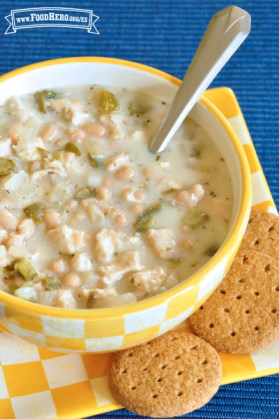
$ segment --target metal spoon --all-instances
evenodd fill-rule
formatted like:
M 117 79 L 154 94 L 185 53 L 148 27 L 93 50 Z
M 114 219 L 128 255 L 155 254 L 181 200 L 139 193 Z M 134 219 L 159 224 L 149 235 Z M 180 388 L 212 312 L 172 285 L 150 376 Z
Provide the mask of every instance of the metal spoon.
M 150 145 L 150 151 L 155 154 L 164 150 L 190 111 L 203 93 L 215 77 L 249 34 L 250 30 L 251 18 L 247 12 L 235 6 L 230 6 L 215 14 L 211 20 L 181 85 L 172 103 Z

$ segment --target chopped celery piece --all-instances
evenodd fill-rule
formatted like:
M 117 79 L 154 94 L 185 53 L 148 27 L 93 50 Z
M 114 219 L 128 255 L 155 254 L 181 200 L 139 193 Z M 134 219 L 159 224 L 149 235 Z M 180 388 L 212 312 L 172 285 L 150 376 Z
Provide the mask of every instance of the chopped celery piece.
M 209 246 L 205 252 L 204 253 L 205 256 L 213 257 L 217 252 L 219 249 L 219 245 L 215 244 L 214 244 L 210 246 Z
M 37 147 L 37 150 L 41 153 L 43 157 L 48 159 L 52 161 L 54 159 L 53 154 L 44 149 L 40 147 Z
M 5 176 L 9 175 L 11 171 L 15 168 L 15 164 L 14 160 L 10 159 L 5 159 L 7 158 L 0 157 L 0 176 Z
M 38 92 L 34 94 L 35 99 L 38 106 L 39 111 L 42 113 L 46 114 L 46 111 L 44 103 L 44 96 L 43 92 Z
M 203 222 L 208 220 L 209 218 L 207 214 L 205 212 L 197 210 L 193 208 L 192 207 L 184 217 L 183 216 L 182 223 L 185 225 L 193 229 L 198 228 Z
M 177 191 L 177 189 L 175 188 L 171 188 L 171 189 L 163 191 L 162 194 L 163 195 L 168 195 L 173 193 Z
M 141 182 L 140 187 L 141 188 L 147 191 L 149 190 L 149 189 L 146 183 L 145 182 Z
M 74 197 L 74 199 L 77 201 L 81 201 L 90 198 L 95 197 L 96 193 L 95 188 L 92 187 L 88 187 L 83 189 L 78 192 L 77 193 Z
M 36 224 L 40 225 L 43 219 L 45 207 L 43 203 L 38 202 L 36 203 L 31 204 L 23 209 L 24 213 L 29 217 L 33 219 L 33 220 Z
M 130 110 L 130 115 L 132 115 L 136 114 L 141 115 L 147 112 L 152 108 L 150 107 L 144 107 L 143 105 L 136 101 L 132 102 L 130 102 L 128 106 L 129 112 Z
M 60 289 L 61 287 L 61 283 L 59 279 L 53 275 L 46 275 L 43 280 L 43 283 L 46 289 L 46 290 L 51 291 L 56 289 Z
M 94 293 L 92 293 L 94 292 L 90 293 L 87 301 L 87 308 L 90 309 L 94 308 L 96 300 L 96 297 Z
M 58 151 L 54 153 L 52 153 L 40 147 L 37 147 L 37 150 L 41 153 L 43 157 L 49 159 L 50 161 L 57 160 L 62 164 L 64 163 L 64 151 Z
M 30 281 L 34 280 L 37 276 L 38 275 L 31 263 L 27 260 L 22 260 L 15 265 L 16 269 L 16 270 L 26 281 Z
M 159 161 L 161 157 L 162 156 L 158 155 L 156 157 L 156 161 Z
M 44 90 L 40 93 L 42 93 L 44 97 L 48 99 L 53 98 L 56 96 L 56 93 L 50 90 Z
M 138 216 L 137 220 L 135 224 L 135 230 L 138 232 L 144 232 L 151 228 L 155 225 L 155 219 L 154 214 L 160 211 L 161 209 L 161 203 L 156 203 L 148 208 Z
M 54 159 L 58 161 L 62 164 L 64 164 L 64 153 L 65 155 L 64 151 L 58 151 L 52 154 Z
M 100 108 L 101 112 L 105 114 L 109 114 L 116 111 L 120 109 L 120 103 L 118 97 L 114 94 L 110 92 L 103 89 L 101 89 L 99 93 L 100 104 Z
M 67 142 L 64 148 L 65 152 L 66 151 L 73 153 L 78 156 L 81 156 L 81 152 L 79 148 L 78 149 L 77 145 L 71 142 Z
M 91 167 L 93 168 L 97 168 L 98 167 L 98 163 L 96 159 L 94 157 L 93 158 L 89 152 L 88 155 Z
M 40 92 L 36 92 L 34 95 L 36 101 L 40 112 L 46 114 L 46 111 L 44 103 L 44 98 L 48 99 L 56 97 L 54 96 L 57 94 L 52 91 L 44 90 Z
M 170 260 L 170 265 L 171 269 L 176 270 L 180 269 L 182 261 L 180 260 L 182 259 L 176 258 Z

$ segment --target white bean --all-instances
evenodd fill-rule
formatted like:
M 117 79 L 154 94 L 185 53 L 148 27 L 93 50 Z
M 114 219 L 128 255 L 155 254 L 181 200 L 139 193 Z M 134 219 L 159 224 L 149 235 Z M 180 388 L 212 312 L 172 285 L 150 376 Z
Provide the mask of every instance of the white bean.
M 58 274 L 65 272 L 67 269 L 67 262 L 63 259 L 59 259 L 55 260 L 51 263 L 50 268 L 52 271 Z
M 1 212 L 0 210 L 0 226 L 1 226 L 7 230 L 10 231 L 15 231 L 19 221 L 17 217 L 10 213 L 10 212 L 2 210 Z
M 134 169 L 128 166 L 121 168 L 116 172 L 115 177 L 118 180 L 124 181 L 128 181 L 132 179 L 136 176 L 136 173 Z
M 99 124 L 93 123 L 87 122 L 89 123 L 85 123 L 82 128 L 89 134 L 95 136 L 99 137 L 105 134 L 106 130 L 103 126 Z
M 63 284 L 71 288 L 78 288 L 81 284 L 81 280 L 79 276 L 73 272 L 68 272 L 63 278 L 62 280 Z
M 47 212 L 46 212 L 44 216 L 44 219 L 49 229 L 54 229 L 61 225 L 61 223 L 60 214 L 55 211 L 51 210 Z
M 25 240 L 26 239 L 30 238 L 35 231 L 35 225 L 32 219 L 24 219 L 18 224 L 17 228 L 18 234 L 23 235 L 24 235 Z
M 21 246 L 23 244 L 24 240 L 24 236 L 22 235 L 12 235 L 6 239 L 5 242 L 5 246 L 9 248 L 9 247 L 14 246 Z
M 12 139 L 13 142 L 15 142 L 19 137 L 23 129 L 23 125 L 19 123 L 15 123 L 17 124 L 12 124 L 8 130 L 8 137 Z
M 58 136 L 59 130 L 56 124 L 50 124 L 45 128 L 41 134 L 41 138 L 42 138 L 44 142 L 50 142 L 56 138 Z

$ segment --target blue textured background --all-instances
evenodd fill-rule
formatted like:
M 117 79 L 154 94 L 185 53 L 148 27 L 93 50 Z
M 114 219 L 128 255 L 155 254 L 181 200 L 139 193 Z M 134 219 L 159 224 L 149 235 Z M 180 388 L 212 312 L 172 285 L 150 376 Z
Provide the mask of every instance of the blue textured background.
M 226 1 L 202 0 L 187 0 L 135 1 L 123 0 L 107 1 L 103 0 L 78 2 L 73 0 L 59 1 L 10 1 L 0 0 L 0 37 L 2 45 L 0 51 L 0 73 L 2 74 L 19 67 L 36 62 L 56 58 L 74 56 L 106 56 L 130 60 L 146 64 L 167 72 L 179 78 L 183 77 L 211 17 L 217 11 L 231 4 Z M 279 116 L 278 110 L 279 18 L 279 0 L 268 0 L 264 2 L 257 0 L 240 0 L 236 5 L 247 10 L 252 15 L 252 29 L 249 37 L 215 80 L 211 86 L 229 86 L 234 90 L 241 107 L 274 198 L 278 207 L 279 199 L 278 171 L 279 157 L 278 130 Z M 241 383 L 224 386 L 207 406 L 187 416 L 187 418 L 228 419 L 232 418 L 257 419 L 271 419 L 279 417 L 279 376 L 271 376 Z M 31 29 L 19 31 L 14 35 L 3 36 L 8 24 L 4 18 L 13 9 L 44 6 L 58 6 L 83 8 L 93 10 L 100 18 L 96 25 L 101 35 L 93 35 L 81 30 L 61 29 Z M 102 415 L 98 418 L 114 419 L 137 415 L 122 410 Z

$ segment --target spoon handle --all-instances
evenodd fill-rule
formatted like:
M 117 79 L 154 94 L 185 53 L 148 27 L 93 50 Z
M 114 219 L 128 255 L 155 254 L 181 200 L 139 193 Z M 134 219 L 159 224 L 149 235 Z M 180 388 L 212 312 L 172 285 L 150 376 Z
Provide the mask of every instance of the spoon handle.
M 203 37 L 194 57 L 179 89 L 172 103 L 150 145 L 150 151 L 154 154 L 164 150 L 188 114 L 200 97 L 216 76 L 229 59 L 249 34 L 250 30 L 251 17 L 247 12 L 235 6 L 230 6 L 215 14 L 212 18 Z

